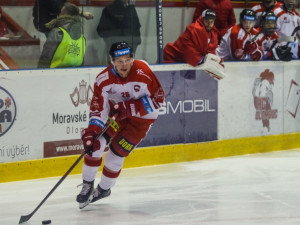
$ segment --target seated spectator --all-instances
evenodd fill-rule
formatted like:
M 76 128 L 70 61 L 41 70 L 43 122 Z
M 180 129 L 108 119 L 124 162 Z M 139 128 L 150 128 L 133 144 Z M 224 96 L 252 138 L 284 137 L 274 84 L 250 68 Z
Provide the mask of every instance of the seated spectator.
M 234 11 L 233 6 L 230 0 L 199 0 L 199 1 L 196 7 L 193 18 L 193 22 L 197 22 L 196 21 L 205 9 L 210 9 L 216 12 L 215 27 L 217 28 L 218 34 L 218 42 L 220 43 L 221 40 L 223 36 L 229 28 L 230 28 L 236 24 L 236 19 Z
M 279 37 L 296 36 L 296 34 L 299 38 L 299 35 L 297 31 L 300 25 L 300 17 L 297 11 L 296 12 L 296 7 L 298 3 L 298 0 L 284 0 L 284 4 L 279 8 L 275 11 L 275 13 L 277 17 L 277 31 L 279 35 Z M 293 59 L 297 59 L 299 58 L 298 53 L 299 55 L 298 44 L 298 40 L 293 41 L 295 42 L 290 42 L 289 45 L 292 49 L 293 55 Z
M 271 11 L 266 11 L 262 13 L 261 18 L 260 33 L 257 37 L 256 41 L 259 46 L 262 46 L 262 49 L 264 52 L 263 60 L 276 60 L 289 61 L 293 58 L 292 57 L 291 47 L 289 47 L 278 42 L 279 35 L 276 31 L 276 23 L 277 19 L 275 14 Z
M 36 0 L 35 3 L 32 14 L 33 18 L 33 23 L 35 27 L 38 31 L 44 33 L 47 38 L 50 31 L 46 26 L 46 24 L 57 17 L 60 13 L 62 8 L 67 1 L 68 0 Z M 91 19 L 93 18 L 93 14 L 89 12 L 84 12 L 80 13 L 80 15 L 87 19 Z
M 254 28 L 255 20 L 255 12 L 251 9 L 244 9 L 240 14 L 240 23 L 230 28 L 227 32 L 223 37 L 221 42 L 217 50 L 217 55 L 225 60 L 250 60 L 257 61 L 262 59 L 263 53 L 262 48 L 256 44 L 255 39 L 260 32 Z
M 282 3 L 278 1 L 274 0 L 262 0 L 262 3 L 258 4 L 253 6 L 252 9 L 254 11 L 256 15 L 256 27 L 258 27 L 261 23 L 260 18 L 261 20 L 261 16 L 264 11 L 273 11 L 273 12 L 282 5 Z
M 215 11 L 208 9 L 203 11 L 202 15 L 197 19 L 195 23 L 188 25 L 185 30 L 174 43 L 169 43 L 165 46 L 164 51 L 164 63 L 176 63 L 174 62 L 183 63 L 187 63 L 193 66 L 196 66 L 203 62 L 204 58 L 206 54 L 211 53 L 215 54 L 216 49 L 218 44 L 217 35 L 217 31 L 214 25 L 214 23 L 216 16 Z
M 38 64 L 38 68 L 46 68 L 69 67 L 74 67 L 82 65 L 85 52 L 85 39 L 81 33 L 82 29 L 81 25 L 81 21 L 79 13 L 79 9 L 76 5 L 66 2 L 61 10 L 61 12 L 57 18 L 49 22 L 46 27 L 50 29 L 49 35 L 44 45 Z
M 7 23 L 3 20 L 2 15 L 2 10 L 0 6 L 0 37 L 9 38 L 14 35 L 9 31 L 9 29 Z

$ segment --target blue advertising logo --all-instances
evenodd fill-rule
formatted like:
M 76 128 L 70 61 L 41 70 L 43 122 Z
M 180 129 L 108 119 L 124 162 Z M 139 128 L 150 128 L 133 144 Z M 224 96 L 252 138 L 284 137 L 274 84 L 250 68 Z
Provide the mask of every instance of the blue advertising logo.
M 14 100 L 11 94 L 6 90 L 2 87 L 0 85 L 0 137 L 4 135 L 12 126 L 15 120 L 16 116 L 16 105 Z

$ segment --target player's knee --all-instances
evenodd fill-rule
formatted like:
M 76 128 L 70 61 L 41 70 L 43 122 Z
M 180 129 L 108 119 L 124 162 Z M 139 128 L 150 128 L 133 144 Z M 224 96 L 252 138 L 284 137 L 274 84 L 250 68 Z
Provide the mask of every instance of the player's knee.
M 123 168 L 124 159 L 126 158 L 117 155 L 113 153 L 113 152 L 109 150 L 106 155 L 105 158 L 105 167 L 112 171 L 117 171 L 121 170 L 122 166 Z

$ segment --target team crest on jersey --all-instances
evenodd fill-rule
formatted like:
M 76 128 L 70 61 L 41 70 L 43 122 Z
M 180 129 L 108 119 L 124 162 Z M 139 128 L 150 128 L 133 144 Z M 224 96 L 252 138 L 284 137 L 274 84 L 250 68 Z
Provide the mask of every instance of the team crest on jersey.
M 289 18 L 285 16 L 283 19 L 284 24 L 285 23 L 289 23 L 290 22 Z
M 135 92 L 139 92 L 141 88 L 141 86 L 139 85 L 134 85 L 134 90 Z

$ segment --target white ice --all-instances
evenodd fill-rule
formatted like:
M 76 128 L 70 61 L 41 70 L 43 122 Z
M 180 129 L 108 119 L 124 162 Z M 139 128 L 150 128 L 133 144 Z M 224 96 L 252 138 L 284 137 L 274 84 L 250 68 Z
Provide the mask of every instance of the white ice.
M 197 161 L 146 167 L 127 169 L 123 170 L 110 197 L 95 202 L 80 210 L 75 198 L 81 189 L 76 187 L 81 181 L 81 175 L 70 175 L 65 180 L 39 209 L 25 225 L 35 225 L 42 224 L 42 220 L 52 219 L 52 225 L 180 225 L 300 225 L 300 149 L 259 154 L 248 155 Z M 58 181 L 60 177 L 5 183 L 0 183 L 0 225 L 18 225 L 21 216 L 30 214 L 49 192 Z M 95 181 L 99 181 L 100 173 Z

